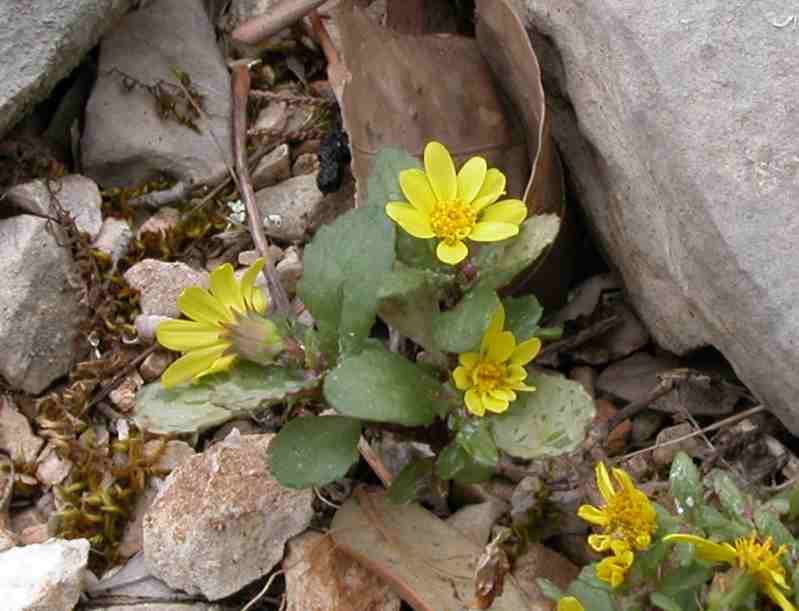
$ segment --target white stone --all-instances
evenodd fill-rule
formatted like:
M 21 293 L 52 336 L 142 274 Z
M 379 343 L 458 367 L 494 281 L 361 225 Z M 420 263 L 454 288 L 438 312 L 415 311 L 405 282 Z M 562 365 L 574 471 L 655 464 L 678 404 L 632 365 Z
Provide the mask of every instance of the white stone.
M 141 295 L 140 301 L 142 314 L 162 316 L 176 318 L 180 316 L 176 301 L 183 289 L 193 286 L 208 287 L 209 275 L 206 271 L 198 271 L 181 262 L 164 262 L 152 259 L 145 259 L 135 265 L 125 272 L 124 277 L 130 286 L 140 291 Z

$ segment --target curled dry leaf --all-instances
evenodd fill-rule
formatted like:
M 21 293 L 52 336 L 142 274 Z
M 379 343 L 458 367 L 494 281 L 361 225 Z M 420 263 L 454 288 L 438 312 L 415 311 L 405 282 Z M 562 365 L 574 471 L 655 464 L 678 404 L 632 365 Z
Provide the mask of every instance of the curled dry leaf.
M 523 197 L 531 214 L 555 213 L 565 218 L 562 168 L 550 136 L 538 62 L 520 20 L 504 0 L 477 3 L 478 22 L 477 39 L 448 35 L 403 35 L 377 25 L 347 0 L 336 13 L 347 74 L 340 97 L 344 125 L 350 136 L 353 172 L 363 191 L 376 154 L 384 147 L 399 147 L 420 158 L 426 142 L 436 140 L 445 144 L 458 165 L 476 154 L 485 158 L 489 165 L 506 173 L 508 197 Z M 562 238 L 552 248 L 560 258 L 545 265 L 557 271 L 547 275 L 546 286 L 538 281 L 545 268 L 526 270 L 515 283 L 533 287 L 548 306 L 563 300 L 570 273 Z

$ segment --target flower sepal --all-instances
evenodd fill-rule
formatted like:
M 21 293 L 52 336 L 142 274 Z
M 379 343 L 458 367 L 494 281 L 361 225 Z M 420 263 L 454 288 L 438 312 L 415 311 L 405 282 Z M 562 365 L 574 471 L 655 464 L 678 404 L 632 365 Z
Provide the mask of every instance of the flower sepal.
M 235 353 L 246 360 L 265 366 L 273 364 L 285 349 L 287 345 L 285 335 L 274 321 L 263 315 L 252 312 L 236 313 L 234 323 L 228 325 L 222 335 L 230 342 Z

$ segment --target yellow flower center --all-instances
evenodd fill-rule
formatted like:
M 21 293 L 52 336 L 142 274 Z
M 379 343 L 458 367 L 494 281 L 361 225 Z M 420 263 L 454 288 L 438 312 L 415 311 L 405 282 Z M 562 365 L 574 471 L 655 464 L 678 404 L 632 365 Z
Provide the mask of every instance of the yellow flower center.
M 615 539 L 623 541 L 632 547 L 637 547 L 641 549 L 648 547 L 651 538 L 651 534 L 655 529 L 655 515 L 650 503 L 645 494 L 637 490 L 629 491 L 623 491 L 610 498 L 605 508 L 609 521 L 605 532 Z
M 506 376 L 506 366 L 492 362 L 482 361 L 475 367 L 473 377 L 475 385 L 480 392 L 487 392 L 494 390 L 503 385 L 503 381 Z
M 776 553 L 771 551 L 772 539 L 768 538 L 763 544 L 759 543 L 754 534 L 748 538 L 736 539 L 734 547 L 736 548 L 738 565 L 754 576 L 760 584 L 774 582 L 774 574 L 784 578 L 785 570 L 778 558 L 786 551 L 786 546 L 781 546 Z
M 438 201 L 430 213 L 430 220 L 433 231 L 437 237 L 450 244 L 463 240 L 469 236 L 476 222 L 477 214 L 471 206 L 457 199 L 449 201 Z

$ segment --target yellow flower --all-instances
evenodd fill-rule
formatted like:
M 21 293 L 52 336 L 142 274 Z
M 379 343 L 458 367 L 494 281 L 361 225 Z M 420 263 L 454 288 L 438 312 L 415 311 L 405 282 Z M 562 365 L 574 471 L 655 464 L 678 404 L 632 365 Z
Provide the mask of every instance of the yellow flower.
M 614 542 L 622 542 L 630 549 L 646 550 L 651 542 L 651 536 L 656 528 L 656 515 L 654 507 L 645 494 L 636 487 L 627 473 L 617 468 L 612 469 L 613 475 L 620 489 L 616 491 L 604 463 L 598 463 L 595 470 L 598 488 L 606 503 L 604 507 L 598 508 L 588 505 L 581 506 L 578 511 L 578 517 L 602 528 L 604 532 L 600 535 L 590 535 L 588 542 L 597 551 L 609 550 Z
M 586 611 L 582 605 L 579 600 L 574 597 L 570 596 L 562 597 L 558 602 L 557 611 Z
M 468 410 L 478 416 L 483 416 L 486 411 L 501 413 L 508 409 L 509 403 L 517 398 L 516 391 L 531 392 L 536 388 L 523 383 L 527 376 L 524 366 L 537 355 L 541 347 L 541 341 L 537 338 L 531 338 L 517 345 L 513 334 L 509 331 L 503 331 L 506 314 L 501 303 L 497 309 L 481 343 L 480 352 L 466 352 L 459 355 L 460 366 L 453 371 L 453 378 L 457 388 L 465 391 L 465 403 Z
M 596 573 L 598 578 L 610 584 L 615 588 L 622 584 L 634 560 L 634 554 L 625 543 L 618 541 L 614 541 L 611 545 L 612 555 L 603 559 L 597 566 Z
M 439 142 L 429 142 L 424 149 L 424 169 L 410 169 L 400 172 L 399 179 L 401 190 L 409 202 L 389 202 L 386 206 L 386 214 L 412 236 L 422 239 L 438 238 L 437 256 L 444 263 L 455 265 L 469 255 L 464 239 L 480 242 L 500 241 L 517 235 L 521 224 L 527 215 L 526 205 L 518 199 L 497 200 L 505 193 L 506 178 L 502 172 L 494 168 L 488 169 L 484 158 L 471 157 L 456 174 L 454 163 L 447 149 Z
M 664 536 L 664 541 L 684 542 L 694 545 L 700 558 L 710 562 L 723 562 L 743 569 L 753 577 L 760 590 L 784 611 L 797 611 L 796 607 L 784 596 L 792 590 L 785 580 L 786 571 L 779 558 L 787 549 L 785 545 L 780 546 L 775 552 L 771 550 L 773 542 L 769 536 L 763 544 L 759 542 L 754 532 L 749 537 L 736 539 L 733 546 L 728 543 L 716 543 L 697 536 L 686 534 L 676 534 Z
M 252 315 L 264 313 L 267 308 L 267 301 L 263 292 L 254 286 L 257 275 L 263 267 L 264 260 L 260 259 L 245 272 L 240 281 L 236 280 L 232 266 L 225 264 L 215 269 L 210 276 L 210 291 L 200 287 L 191 287 L 183 290 L 177 301 L 178 309 L 191 320 L 171 320 L 162 322 L 156 329 L 156 336 L 159 343 L 169 349 L 182 352 L 183 356 L 167 368 L 160 379 L 165 389 L 212 373 L 223 371 L 231 367 L 237 358 L 234 345 L 237 327 L 243 323 L 252 322 Z M 274 323 L 264 318 L 260 322 L 267 339 L 280 342 Z

